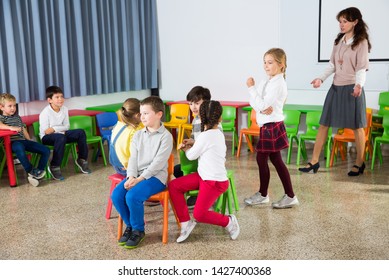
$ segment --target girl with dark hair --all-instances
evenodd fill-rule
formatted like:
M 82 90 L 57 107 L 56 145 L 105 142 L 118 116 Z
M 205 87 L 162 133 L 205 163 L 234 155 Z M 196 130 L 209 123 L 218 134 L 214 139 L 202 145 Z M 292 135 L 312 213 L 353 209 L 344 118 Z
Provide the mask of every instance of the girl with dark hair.
M 349 128 L 354 131 L 357 154 L 356 161 L 352 168 L 348 174 L 350 176 L 357 176 L 363 173 L 365 168 L 364 157 L 365 140 L 364 129 L 367 125 L 366 120 L 366 108 L 365 93 L 363 87 L 366 80 L 366 71 L 368 70 L 369 62 L 368 54 L 371 48 L 368 32 L 368 28 L 365 22 L 363 21 L 361 12 L 356 7 L 350 7 L 339 12 L 336 17 L 339 22 L 340 32 L 335 39 L 329 65 L 323 74 L 311 82 L 314 88 L 319 88 L 325 79 L 334 73 L 333 83 L 327 94 L 324 105 L 320 121 L 320 125 L 316 139 L 311 160 L 304 168 L 299 168 L 300 171 L 306 173 L 312 170 L 315 174 L 320 167 L 319 160 L 320 154 L 327 137 L 329 127 L 344 128 Z
M 234 215 L 225 215 L 209 210 L 219 196 L 227 190 L 229 183 L 227 176 L 227 171 L 225 167 L 226 147 L 224 135 L 217 126 L 221 123 L 222 107 L 218 101 L 203 101 L 200 107 L 201 131 L 195 142 L 184 141 L 179 145 L 179 149 L 183 150 L 189 160 L 193 160 L 198 159 L 198 168 L 197 172 L 172 180 L 169 184 L 169 191 L 171 199 L 181 224 L 181 233 L 177 240 L 178 243 L 182 242 L 187 239 L 194 228 L 197 222 L 212 224 L 226 228 L 230 235 L 231 239 L 235 240 L 238 236 L 240 231 L 238 221 Z M 185 193 L 191 190 L 199 190 L 197 199 L 193 213 L 195 220 L 191 220 L 185 198 Z

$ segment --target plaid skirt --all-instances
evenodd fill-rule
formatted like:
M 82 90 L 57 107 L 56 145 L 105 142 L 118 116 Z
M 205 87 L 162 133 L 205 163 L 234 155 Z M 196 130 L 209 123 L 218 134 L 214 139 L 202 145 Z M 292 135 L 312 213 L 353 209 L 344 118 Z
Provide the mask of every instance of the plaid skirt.
M 256 146 L 256 151 L 264 153 L 271 152 L 277 152 L 281 150 L 289 147 L 289 145 L 284 123 L 282 120 L 281 122 L 265 123 L 260 129 L 259 139 Z

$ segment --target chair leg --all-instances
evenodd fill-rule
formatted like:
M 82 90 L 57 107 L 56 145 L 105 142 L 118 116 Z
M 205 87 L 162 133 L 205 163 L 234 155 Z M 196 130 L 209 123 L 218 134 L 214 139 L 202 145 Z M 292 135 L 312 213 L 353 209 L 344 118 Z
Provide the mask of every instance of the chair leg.
M 123 221 L 120 215 L 119 214 L 118 221 L 118 225 L 117 229 L 118 229 L 117 235 L 117 239 L 118 241 L 121 237 L 123 233 Z
M 163 206 L 163 221 L 162 238 L 162 242 L 163 244 L 167 244 L 168 240 L 168 222 L 169 204 L 169 194 L 168 192 L 164 195 Z
M 237 153 L 237 155 L 235 156 L 239 157 L 240 155 L 242 141 L 243 135 L 243 133 L 240 133 L 239 138 Z
M 118 184 L 115 182 L 111 182 L 111 185 L 109 193 L 108 201 L 106 211 L 106 216 L 105 214 L 106 219 L 110 219 L 111 214 L 112 210 L 112 203 L 111 196 L 112 192 L 116 186 Z

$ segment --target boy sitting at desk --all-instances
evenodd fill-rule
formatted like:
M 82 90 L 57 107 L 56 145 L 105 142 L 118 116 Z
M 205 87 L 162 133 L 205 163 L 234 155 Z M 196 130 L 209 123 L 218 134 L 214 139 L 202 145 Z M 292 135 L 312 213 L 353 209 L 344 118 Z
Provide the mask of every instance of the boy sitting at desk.
M 60 166 L 64 155 L 66 143 L 77 142 L 78 148 L 78 157 L 75 161 L 75 163 L 80 169 L 82 173 L 87 174 L 92 173 L 88 166 L 88 148 L 86 140 L 86 135 L 83 129 L 79 129 L 69 130 L 69 126 L 70 128 L 68 109 L 63 105 L 64 101 L 64 97 L 62 89 L 57 86 L 51 86 L 46 89 L 46 97 L 49 105 L 45 107 L 39 116 L 40 130 L 40 137 L 43 144 L 54 146 L 52 159 L 49 168 L 49 172 L 55 180 L 64 180 L 61 171 Z
M 11 137 L 11 142 L 12 152 L 15 153 L 23 167 L 28 174 L 28 180 L 30 184 L 36 187 L 39 185 L 39 180 L 45 176 L 45 168 L 50 155 L 50 150 L 45 146 L 39 143 L 32 141 L 25 126 L 22 122 L 21 118 L 16 111 L 16 99 L 11 93 L 4 93 L 0 95 L 0 107 L 1 111 L 0 118 L 0 129 L 5 129 L 19 132 Z M 34 168 L 30 162 L 26 154 L 26 151 L 38 154 L 40 155 L 39 163 L 37 168 Z M 7 168 L 13 168 L 12 166 Z

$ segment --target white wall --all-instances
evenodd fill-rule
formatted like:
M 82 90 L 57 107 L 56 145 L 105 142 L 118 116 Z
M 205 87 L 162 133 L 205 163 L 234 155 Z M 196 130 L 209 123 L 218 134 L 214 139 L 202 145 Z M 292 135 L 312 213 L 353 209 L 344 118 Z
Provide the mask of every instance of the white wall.
M 279 1 L 251 0 L 157 0 L 157 7 L 161 63 L 161 79 L 160 94 L 163 99 L 180 100 L 185 99 L 188 92 L 193 86 L 201 85 L 210 89 L 213 99 L 241 101 L 247 101 L 248 95 L 245 83 L 248 76 L 263 76 L 262 61 L 262 56 L 267 49 L 279 45 Z
M 332 81 L 332 77 L 328 78 L 320 89 L 313 89 L 309 83 L 325 69 L 327 63 L 318 63 L 318 30 L 319 0 L 299 0 L 293 1 L 281 0 L 281 18 L 280 22 L 281 36 L 281 45 L 285 50 L 288 56 L 287 80 L 289 91 L 288 103 L 293 104 L 323 104 L 326 93 L 329 88 Z M 367 106 L 378 110 L 378 98 L 379 92 L 388 90 L 389 86 L 389 62 L 370 62 L 369 70 L 367 73 L 367 81 L 365 87 Z M 337 36 L 338 30 L 333 30 L 333 37 Z M 336 22 L 336 14 L 331 18 Z
M 161 63 L 161 88 L 160 93 L 162 98 L 176 100 L 185 99 L 187 93 L 194 85 L 202 85 L 210 89 L 214 99 L 247 101 L 246 78 L 251 75 L 258 79 L 264 78 L 262 67 L 262 57 L 264 52 L 271 47 L 280 47 L 285 49 L 288 59 L 287 80 L 289 91 L 288 104 L 323 104 L 326 93 L 331 83 L 332 78 L 328 79 L 320 89 L 313 89 L 309 82 L 324 70 L 326 63 L 318 63 L 318 28 L 319 0 L 279 0 L 275 1 L 255 0 L 157 0 Z M 378 93 L 388 89 L 389 63 L 371 62 L 365 88 L 368 107 L 378 108 Z M 334 37 L 339 30 L 333 30 Z

